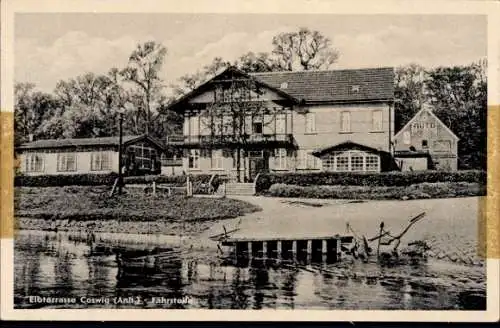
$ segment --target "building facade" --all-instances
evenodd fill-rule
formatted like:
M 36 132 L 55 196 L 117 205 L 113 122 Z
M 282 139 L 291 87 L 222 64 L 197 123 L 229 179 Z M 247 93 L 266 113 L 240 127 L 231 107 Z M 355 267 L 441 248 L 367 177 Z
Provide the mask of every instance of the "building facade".
M 424 107 L 395 135 L 394 139 L 395 157 L 399 167 L 404 171 L 411 170 L 420 170 L 433 169 L 451 171 L 457 170 L 458 146 L 459 139 L 432 111 L 431 107 Z
M 394 73 L 392 68 L 326 71 L 282 72 L 247 74 L 232 67 L 222 72 L 172 104 L 170 108 L 184 116 L 184 130 L 181 138 L 167 140 L 167 144 L 184 149 L 183 164 L 184 171 L 192 174 L 201 173 L 216 173 L 228 176 L 239 181 L 252 181 L 259 172 L 299 172 L 332 171 L 380 172 L 391 167 L 389 158 L 394 132 L 394 92 L 393 85 Z
M 16 148 L 19 160 L 19 171 L 26 175 L 65 175 L 91 173 L 96 174 L 104 174 L 119 171 L 119 137 L 105 137 L 103 138 L 84 138 L 40 140 L 26 143 Z M 122 159 L 123 173 L 132 175 L 150 173 L 154 174 L 160 172 L 160 157 L 164 150 L 163 144 L 145 134 L 141 136 L 123 136 L 123 155 Z

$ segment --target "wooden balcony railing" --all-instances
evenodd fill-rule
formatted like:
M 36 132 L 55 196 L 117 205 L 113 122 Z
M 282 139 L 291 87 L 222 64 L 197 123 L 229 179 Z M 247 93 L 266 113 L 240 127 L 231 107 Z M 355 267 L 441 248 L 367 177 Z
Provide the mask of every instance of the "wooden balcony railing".
M 248 134 L 239 136 L 229 135 L 208 135 L 172 136 L 167 138 L 167 145 L 174 145 L 203 144 L 208 144 L 212 143 L 221 144 L 243 144 L 247 143 L 249 144 L 273 142 L 293 143 L 293 134 Z
M 161 162 L 162 166 L 181 166 L 183 165 L 182 160 L 182 158 L 177 158 L 179 159 L 162 159 Z

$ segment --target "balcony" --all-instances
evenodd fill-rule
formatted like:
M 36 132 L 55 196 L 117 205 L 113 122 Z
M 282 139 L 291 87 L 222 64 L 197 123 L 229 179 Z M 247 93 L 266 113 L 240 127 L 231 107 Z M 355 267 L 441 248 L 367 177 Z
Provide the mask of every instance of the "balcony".
M 161 162 L 162 166 L 181 166 L 183 165 L 182 158 L 174 159 L 169 158 L 167 159 L 161 159 Z
M 292 134 L 247 134 L 242 136 L 226 135 L 208 135 L 174 136 L 167 137 L 167 145 L 178 146 L 184 148 L 211 147 L 224 147 L 222 146 L 232 147 L 244 145 L 250 148 L 254 146 L 285 147 L 295 146 L 295 142 Z

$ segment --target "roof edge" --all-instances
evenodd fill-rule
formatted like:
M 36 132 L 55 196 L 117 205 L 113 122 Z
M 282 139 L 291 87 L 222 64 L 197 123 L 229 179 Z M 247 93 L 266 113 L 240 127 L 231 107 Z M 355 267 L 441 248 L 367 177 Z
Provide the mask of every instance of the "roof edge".
M 182 103 L 188 99 L 195 96 L 214 81 L 218 77 L 225 73 L 230 71 L 235 72 L 252 80 L 267 88 L 292 101 L 297 104 L 301 101 L 298 99 L 278 88 L 276 88 L 257 78 L 245 72 L 240 70 L 233 66 L 230 66 L 216 75 L 199 85 L 194 89 L 187 93 L 183 95 L 172 103 L 167 106 L 167 110 L 171 110 L 175 111 L 175 107 Z

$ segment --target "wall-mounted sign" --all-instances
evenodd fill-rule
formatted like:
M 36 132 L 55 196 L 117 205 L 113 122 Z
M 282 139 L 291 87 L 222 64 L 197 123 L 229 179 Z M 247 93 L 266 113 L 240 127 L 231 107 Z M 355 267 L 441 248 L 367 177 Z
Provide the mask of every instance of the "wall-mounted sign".
M 423 113 L 419 118 L 412 123 L 410 127 L 412 136 L 413 135 L 437 135 L 437 123 L 434 118 L 426 113 Z

